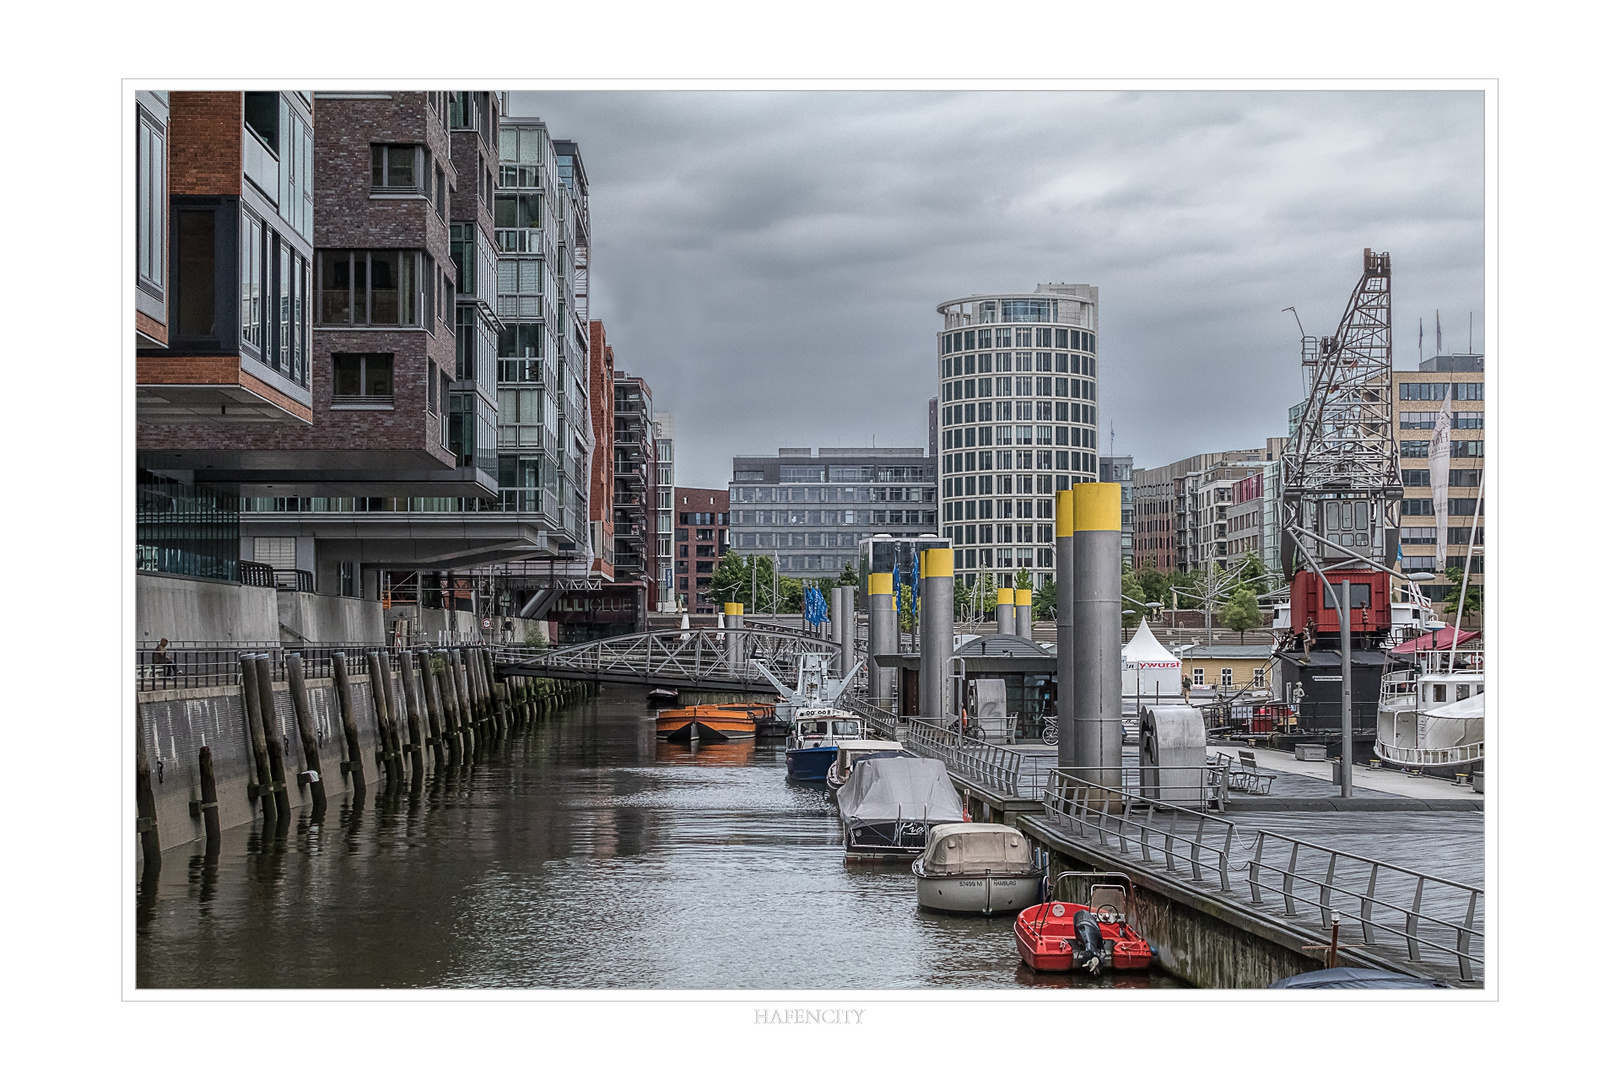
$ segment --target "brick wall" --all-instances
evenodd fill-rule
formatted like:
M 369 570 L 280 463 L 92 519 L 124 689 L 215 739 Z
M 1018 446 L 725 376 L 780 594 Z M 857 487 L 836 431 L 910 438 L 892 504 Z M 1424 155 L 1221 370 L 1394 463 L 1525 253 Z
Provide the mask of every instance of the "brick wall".
M 170 94 L 168 190 L 175 195 L 205 195 L 240 194 L 242 183 L 242 96 L 240 92 L 177 92 Z

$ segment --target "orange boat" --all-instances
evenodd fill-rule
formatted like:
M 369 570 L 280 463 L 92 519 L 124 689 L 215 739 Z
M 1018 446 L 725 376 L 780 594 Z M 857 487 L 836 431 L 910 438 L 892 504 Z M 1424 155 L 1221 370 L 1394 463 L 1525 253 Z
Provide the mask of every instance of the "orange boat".
M 754 739 L 757 723 L 774 715 L 775 707 L 772 703 L 737 702 L 704 704 L 660 711 L 656 718 L 656 730 L 658 738 L 676 742 L 702 741 L 709 742 Z

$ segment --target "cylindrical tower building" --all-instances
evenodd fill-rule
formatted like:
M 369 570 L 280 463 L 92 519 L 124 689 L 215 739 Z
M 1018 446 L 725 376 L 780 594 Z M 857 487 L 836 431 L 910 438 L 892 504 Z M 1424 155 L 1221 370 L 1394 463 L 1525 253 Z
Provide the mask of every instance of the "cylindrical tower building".
M 1055 494 L 1098 478 L 1098 289 L 1090 285 L 1042 284 L 1029 293 L 977 295 L 938 305 L 944 323 L 937 340 L 938 386 L 939 523 L 960 554 L 956 572 L 972 585 L 980 574 L 991 574 L 993 587 L 1012 588 L 1018 569 L 1029 569 L 1036 589 L 1055 580 Z

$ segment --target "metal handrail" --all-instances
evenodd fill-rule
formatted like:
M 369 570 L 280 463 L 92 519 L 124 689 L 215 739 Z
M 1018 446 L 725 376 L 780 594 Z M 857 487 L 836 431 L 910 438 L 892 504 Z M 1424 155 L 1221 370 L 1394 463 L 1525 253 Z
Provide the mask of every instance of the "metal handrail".
M 1411 766 L 1438 766 L 1466 764 L 1483 758 L 1485 746 L 1484 741 L 1437 748 L 1400 747 L 1380 741 L 1375 744 L 1376 755 L 1382 760 L 1393 764 Z
M 1070 821 L 1083 837 L 1090 830 L 1105 847 L 1117 847 L 1122 855 L 1132 858 L 1131 845 L 1136 843 L 1142 860 L 1151 866 L 1160 861 L 1167 871 L 1177 871 L 1177 844 L 1186 848 L 1182 860 L 1188 864 L 1193 880 L 1203 882 L 1205 872 L 1213 871 L 1219 879 L 1221 892 L 1231 892 L 1231 852 L 1236 833 L 1235 823 L 1203 812 L 1149 798 L 1127 790 L 1098 784 L 1074 774 L 1079 770 L 1056 768 L 1050 771 L 1041 802 L 1050 816 Z M 1191 838 L 1178 831 L 1176 826 L 1186 819 L 1197 823 Z M 1155 816 L 1169 816 L 1169 829 L 1155 826 Z
M 966 778 L 982 784 L 996 793 L 1015 798 L 1037 799 L 1041 797 L 1040 779 L 1035 775 L 1026 773 L 1024 769 L 1025 755 L 1008 747 L 971 738 L 962 733 L 957 721 L 940 718 L 910 717 L 902 742 L 910 749 L 920 754 L 940 760 L 951 770 Z
M 241 679 L 241 657 L 245 654 L 264 654 L 270 658 L 273 682 L 286 680 L 286 654 L 297 653 L 302 658 L 306 680 L 332 678 L 335 654 L 343 652 L 346 671 L 352 676 L 367 676 L 366 653 L 379 652 L 386 656 L 392 669 L 398 670 L 399 655 L 424 646 L 371 643 L 320 643 L 291 646 L 280 642 L 171 642 L 165 651 L 166 660 L 155 659 L 159 643 L 147 641 L 136 643 L 136 688 L 138 692 L 240 685 Z
M 1255 852 L 1246 869 L 1253 903 L 1262 905 L 1264 892 L 1281 896 L 1287 915 L 1296 915 L 1297 887 L 1302 884 L 1316 889 L 1316 898 L 1305 902 L 1319 910 L 1322 927 L 1327 929 L 1332 911 L 1350 910 L 1350 905 L 1335 903 L 1334 896 L 1353 900 L 1363 944 L 1376 944 L 1378 931 L 1386 931 L 1406 941 L 1409 960 L 1421 963 L 1423 948 L 1434 949 L 1455 959 L 1462 981 L 1475 981 L 1474 965 L 1484 966 L 1482 932 L 1476 926 L 1483 889 L 1378 860 L 1362 857 L 1263 829 L 1257 833 Z M 1422 912 L 1426 887 L 1448 891 L 1459 902 L 1467 900 L 1461 921 Z M 1380 871 L 1411 877 L 1414 882 L 1410 907 L 1377 897 L 1376 893 Z M 1277 844 L 1289 845 L 1287 867 L 1273 866 L 1263 861 L 1267 837 Z M 1326 869 L 1319 879 L 1301 870 L 1299 863 L 1301 851 L 1327 857 Z M 1364 892 L 1334 879 L 1349 867 L 1366 867 Z M 1421 936 L 1420 929 L 1425 922 L 1437 927 L 1440 934 L 1455 933 L 1455 946 Z M 1399 925 L 1379 921 L 1374 911 L 1398 916 Z M 1279 875 L 1280 883 L 1274 887 L 1261 878 L 1264 871 Z

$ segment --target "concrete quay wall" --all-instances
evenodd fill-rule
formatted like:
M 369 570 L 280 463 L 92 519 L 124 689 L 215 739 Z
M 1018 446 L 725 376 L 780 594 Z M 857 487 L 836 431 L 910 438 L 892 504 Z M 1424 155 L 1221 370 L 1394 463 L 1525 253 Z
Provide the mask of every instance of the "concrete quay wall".
M 242 688 L 238 686 L 144 692 L 137 695 L 137 708 L 149 761 L 161 850 L 205 839 L 203 818 L 190 815 L 190 802 L 201 799 L 198 751 L 206 744 L 212 754 L 221 829 L 250 823 L 259 811 L 258 800 L 248 796 L 248 784 L 257 780 Z M 311 711 L 322 758 L 322 776 L 329 800 L 339 799 L 353 785 L 340 764 L 347 759 L 343 724 L 332 679 L 307 679 Z M 274 684 L 277 744 L 266 748 L 283 756 L 288 800 L 295 809 L 309 803 L 309 788 L 299 785 L 293 776 L 304 769 L 300 738 L 290 693 L 285 682 Z M 351 693 L 362 756 L 357 765 L 368 788 L 378 784 L 379 729 L 368 675 L 350 675 Z M 397 692 L 401 685 L 397 673 L 390 673 Z

